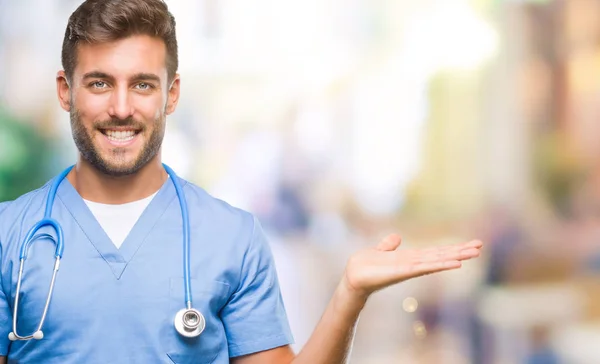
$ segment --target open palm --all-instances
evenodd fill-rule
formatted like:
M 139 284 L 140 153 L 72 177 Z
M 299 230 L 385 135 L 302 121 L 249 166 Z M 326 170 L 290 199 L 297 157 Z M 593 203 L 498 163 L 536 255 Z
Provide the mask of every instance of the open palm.
M 345 282 L 350 289 L 359 295 L 366 296 L 378 290 L 409 279 L 433 273 L 460 268 L 463 260 L 479 257 L 482 242 L 477 240 L 458 244 L 421 249 L 397 249 L 401 243 L 401 237 L 395 234 L 391 234 L 384 239 L 375 247 L 362 250 L 356 253 L 349 259 L 344 276 Z

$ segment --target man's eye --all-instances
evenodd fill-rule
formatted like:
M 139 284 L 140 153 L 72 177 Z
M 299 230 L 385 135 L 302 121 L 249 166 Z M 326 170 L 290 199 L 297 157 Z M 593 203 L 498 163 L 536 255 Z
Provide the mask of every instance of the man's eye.
M 95 81 L 90 84 L 90 85 L 95 88 L 105 88 L 107 86 L 105 82 L 101 81 Z
M 152 86 L 150 84 L 142 82 L 142 83 L 137 84 L 136 87 L 141 90 L 147 90 L 151 88 Z

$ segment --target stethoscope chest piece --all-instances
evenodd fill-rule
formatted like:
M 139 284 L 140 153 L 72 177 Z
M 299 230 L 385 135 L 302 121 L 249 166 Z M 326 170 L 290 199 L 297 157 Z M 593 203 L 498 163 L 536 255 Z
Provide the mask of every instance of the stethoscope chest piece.
M 186 337 L 197 337 L 204 331 L 205 327 L 205 318 L 200 312 L 195 309 L 191 308 L 185 308 L 178 311 L 175 317 L 174 325 L 178 333 Z

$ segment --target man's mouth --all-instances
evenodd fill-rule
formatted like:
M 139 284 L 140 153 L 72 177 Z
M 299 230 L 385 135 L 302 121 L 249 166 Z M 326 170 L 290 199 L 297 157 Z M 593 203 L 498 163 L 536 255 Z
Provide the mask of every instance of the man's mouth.
M 105 130 L 100 130 L 110 141 L 119 142 L 126 142 L 132 140 L 139 132 L 140 131 L 132 130 L 117 130 L 103 129 Z

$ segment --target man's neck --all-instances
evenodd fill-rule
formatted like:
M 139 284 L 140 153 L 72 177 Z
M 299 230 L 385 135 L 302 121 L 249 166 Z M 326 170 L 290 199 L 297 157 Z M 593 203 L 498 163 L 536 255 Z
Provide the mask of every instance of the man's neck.
M 110 176 L 103 173 L 98 170 L 85 161 L 84 162 L 81 158 L 67 177 L 69 181 L 75 188 L 83 199 L 94 202 L 108 204 L 122 204 L 139 200 L 150 196 L 159 190 L 166 180 L 168 176 L 161 163 L 159 158 L 155 158 L 135 173 L 131 175 L 119 177 Z

